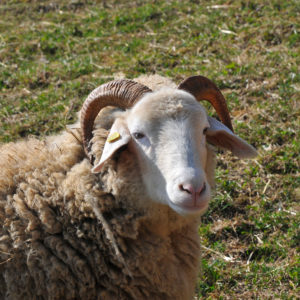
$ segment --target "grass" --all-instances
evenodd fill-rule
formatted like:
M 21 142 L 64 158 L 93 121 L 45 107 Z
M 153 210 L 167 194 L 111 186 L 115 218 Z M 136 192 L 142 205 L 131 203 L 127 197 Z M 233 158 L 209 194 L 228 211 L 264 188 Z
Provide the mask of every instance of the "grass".
M 222 90 L 228 101 L 233 120 L 235 131 L 258 149 L 260 156 L 254 161 L 239 161 L 226 153 L 219 156 L 216 194 L 199 230 L 203 246 L 202 269 L 196 289 L 196 298 L 205 299 L 299 299 L 299 204 L 300 192 L 299 159 L 300 148 L 299 135 L 300 48 L 299 27 L 300 7 L 298 1 L 259 0 L 203 1 L 194 0 L 170 1 L 155 0 L 149 1 L 92 1 L 88 0 L 58 1 L 3 0 L 0 5 L 0 142 L 10 142 L 29 135 L 44 136 L 58 131 L 74 121 L 84 99 L 93 88 L 118 76 L 133 78 L 144 73 L 157 73 L 173 78 L 177 83 L 189 75 L 199 74 L 212 78 Z

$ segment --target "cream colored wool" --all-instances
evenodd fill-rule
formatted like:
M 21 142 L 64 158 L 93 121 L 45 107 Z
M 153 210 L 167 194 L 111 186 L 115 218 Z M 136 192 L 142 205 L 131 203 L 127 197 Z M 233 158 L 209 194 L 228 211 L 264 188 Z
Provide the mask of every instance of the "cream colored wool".
M 154 299 L 192 299 L 198 270 L 200 250 L 197 229 L 200 221 L 199 217 L 182 217 L 167 206 L 155 203 L 145 198 L 139 169 L 135 157 L 128 151 L 121 151 L 118 156 L 106 163 L 100 174 L 92 174 L 89 160 L 85 157 L 78 128 L 73 129 L 56 136 L 47 138 L 43 141 L 33 139 L 2 145 L 0 150 L 0 299 L 22 300 L 31 299 Z M 108 132 L 101 124 L 101 118 L 95 124 L 92 150 L 99 161 Z M 213 185 L 214 153 L 211 149 L 208 153 L 206 174 L 210 185 Z

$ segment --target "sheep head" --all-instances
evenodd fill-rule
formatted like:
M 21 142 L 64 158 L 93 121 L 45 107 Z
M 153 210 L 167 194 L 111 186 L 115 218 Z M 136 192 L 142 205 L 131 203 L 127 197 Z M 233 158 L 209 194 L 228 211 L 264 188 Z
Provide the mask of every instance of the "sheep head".
M 207 146 L 207 142 L 219 147 L 227 149 L 240 158 L 250 158 L 256 155 L 255 149 L 233 133 L 230 118 L 224 97 L 216 86 L 207 78 L 200 76 L 193 76 L 181 83 L 177 89 L 167 88 L 154 92 L 142 85 L 129 80 L 114 81 L 99 87 L 90 94 L 83 106 L 81 120 L 85 150 L 93 164 L 90 143 L 94 119 L 102 108 L 109 105 L 114 105 L 127 110 L 117 116 L 111 128 L 109 136 L 105 144 L 100 161 L 92 168 L 92 172 L 99 173 L 104 163 L 110 159 L 120 148 L 127 147 L 135 156 L 140 168 L 144 186 L 147 195 L 151 200 L 168 205 L 178 213 L 182 215 L 203 213 L 207 207 L 210 197 L 210 184 L 206 174 L 209 152 Z M 205 99 L 211 102 L 224 124 L 207 115 L 202 105 L 197 101 Z

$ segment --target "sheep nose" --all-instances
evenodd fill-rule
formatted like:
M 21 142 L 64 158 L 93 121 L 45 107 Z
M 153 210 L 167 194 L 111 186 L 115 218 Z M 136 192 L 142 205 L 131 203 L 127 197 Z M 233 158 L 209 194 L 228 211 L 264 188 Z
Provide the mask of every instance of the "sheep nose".
M 199 196 L 205 191 L 206 187 L 205 181 L 200 187 L 195 187 L 193 184 L 189 183 L 183 183 L 179 185 L 179 189 L 182 191 L 192 195 L 193 196 Z

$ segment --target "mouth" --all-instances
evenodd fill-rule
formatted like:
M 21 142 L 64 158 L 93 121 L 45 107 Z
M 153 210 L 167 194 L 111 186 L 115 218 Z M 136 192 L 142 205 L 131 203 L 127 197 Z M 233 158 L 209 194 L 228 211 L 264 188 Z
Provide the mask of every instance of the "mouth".
M 182 215 L 192 215 L 196 214 L 200 215 L 204 213 L 208 207 L 209 201 L 209 199 L 204 199 L 201 201 L 197 201 L 197 203 L 196 203 L 193 201 L 188 201 L 181 203 L 175 203 L 171 201 L 169 201 L 169 204 L 172 209 L 178 213 Z

